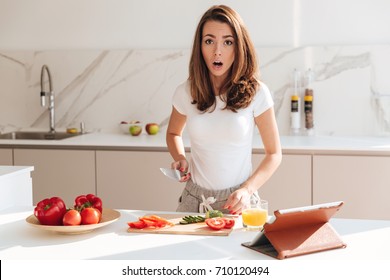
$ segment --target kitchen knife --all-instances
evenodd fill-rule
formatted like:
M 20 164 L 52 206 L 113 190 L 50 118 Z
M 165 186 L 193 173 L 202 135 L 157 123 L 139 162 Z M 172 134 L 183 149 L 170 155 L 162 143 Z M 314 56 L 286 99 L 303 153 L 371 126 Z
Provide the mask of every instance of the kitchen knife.
M 179 170 L 177 170 L 169 168 L 160 168 L 161 172 L 166 176 L 171 179 L 176 180 L 174 181 L 179 181 L 181 179 L 181 175 Z

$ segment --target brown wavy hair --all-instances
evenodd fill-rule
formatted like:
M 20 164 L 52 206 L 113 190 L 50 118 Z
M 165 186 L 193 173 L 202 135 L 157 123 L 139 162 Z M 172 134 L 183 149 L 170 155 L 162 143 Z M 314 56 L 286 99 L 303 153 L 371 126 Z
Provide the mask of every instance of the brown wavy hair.
M 207 66 L 202 54 L 201 47 L 203 34 L 203 28 L 206 22 L 211 21 L 216 21 L 228 24 L 231 27 L 235 41 L 235 58 L 224 84 L 221 89 L 221 93 L 227 93 L 218 95 L 227 105 L 223 108 L 235 112 L 239 109 L 248 107 L 253 99 L 256 92 L 260 85 L 258 77 L 259 73 L 258 67 L 258 63 L 254 46 L 247 29 L 239 14 L 229 7 L 224 5 L 215 5 L 206 11 L 202 17 L 196 29 L 189 66 L 189 77 L 191 92 L 192 104 L 196 104 L 198 110 L 203 112 L 214 111 L 216 103 L 216 98 Z

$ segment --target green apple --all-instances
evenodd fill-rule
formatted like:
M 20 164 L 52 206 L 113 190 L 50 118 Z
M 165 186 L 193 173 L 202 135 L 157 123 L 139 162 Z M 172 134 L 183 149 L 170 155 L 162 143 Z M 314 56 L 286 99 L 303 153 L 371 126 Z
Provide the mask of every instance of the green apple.
M 156 135 L 159 131 L 159 125 L 156 123 L 149 123 L 145 125 L 146 132 L 150 135 Z
M 129 131 L 132 136 L 136 136 L 140 135 L 142 131 L 142 127 L 139 125 L 133 124 L 135 125 L 131 125 L 129 128 Z

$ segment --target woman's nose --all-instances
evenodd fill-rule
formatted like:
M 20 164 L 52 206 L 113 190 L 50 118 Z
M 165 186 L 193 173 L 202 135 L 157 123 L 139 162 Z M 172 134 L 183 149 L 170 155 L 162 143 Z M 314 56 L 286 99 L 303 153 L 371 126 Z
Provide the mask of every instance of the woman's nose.
M 220 56 L 221 54 L 221 46 L 218 44 L 215 45 L 215 51 L 214 49 L 215 56 Z

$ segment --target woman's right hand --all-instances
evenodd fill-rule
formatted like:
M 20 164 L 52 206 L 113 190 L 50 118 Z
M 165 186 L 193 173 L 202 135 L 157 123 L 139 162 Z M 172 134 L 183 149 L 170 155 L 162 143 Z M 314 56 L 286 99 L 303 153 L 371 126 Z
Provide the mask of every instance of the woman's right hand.
M 180 180 L 180 182 L 185 182 L 189 180 L 191 176 L 191 175 L 188 171 L 188 164 L 187 160 L 183 159 L 183 160 L 176 161 L 171 164 L 171 168 L 177 170 L 179 170 L 182 176 Z

